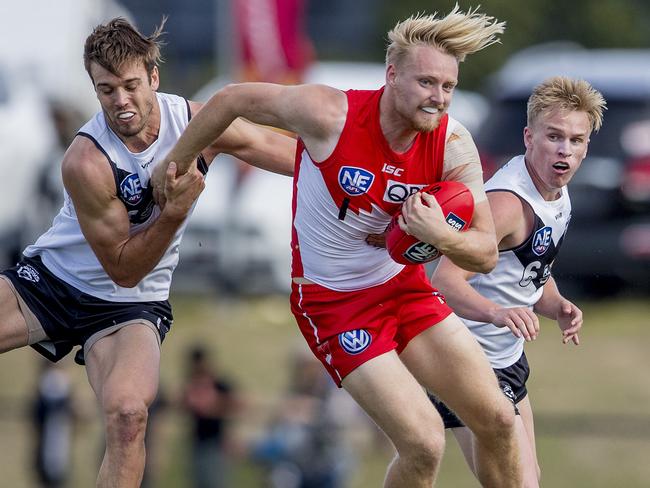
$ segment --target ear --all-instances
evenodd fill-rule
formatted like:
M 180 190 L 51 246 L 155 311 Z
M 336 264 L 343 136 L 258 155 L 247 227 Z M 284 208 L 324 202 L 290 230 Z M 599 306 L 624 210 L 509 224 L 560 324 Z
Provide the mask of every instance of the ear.
M 524 129 L 523 133 L 524 137 L 524 144 L 527 150 L 531 148 L 532 146 L 532 137 L 533 137 L 531 129 L 527 126 Z
M 151 74 L 151 86 L 154 91 L 158 90 L 159 84 L 159 73 L 158 68 L 159 67 L 155 66 L 154 67 Z
M 387 66 L 386 73 L 386 84 L 391 85 L 389 86 L 394 87 L 396 83 L 396 79 L 397 75 L 396 70 L 394 64 L 390 64 Z

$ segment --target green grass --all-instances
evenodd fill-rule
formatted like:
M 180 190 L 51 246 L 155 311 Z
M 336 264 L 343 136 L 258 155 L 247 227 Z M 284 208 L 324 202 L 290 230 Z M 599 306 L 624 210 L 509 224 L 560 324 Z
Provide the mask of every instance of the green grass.
M 650 356 L 647 351 L 650 340 L 650 305 L 647 300 L 582 304 L 585 320 L 580 346 L 562 345 L 557 327 L 551 322 L 543 321 L 541 338 L 526 347 L 532 371 L 529 389 L 536 417 L 539 458 L 543 473 L 543 485 L 548 487 L 637 488 L 650 486 L 650 464 L 647 459 L 650 448 Z M 190 345 L 200 342 L 213 349 L 223 372 L 235 381 L 244 397 L 242 409 L 233 430 L 241 448 L 258 435 L 277 405 L 286 386 L 291 357 L 303 344 L 284 297 L 240 300 L 176 296 L 173 300 L 176 322 L 163 347 L 162 385 L 170 399 L 176 398 L 183 378 L 185 352 Z M 38 356 L 30 348 L 5 354 L 0 360 L 0 473 L 2 486 L 25 488 L 35 486 L 30 473 L 31 437 L 26 405 L 34 387 Z M 72 488 L 92 487 L 101 449 L 101 430 L 83 368 L 65 363 L 73 378 L 77 398 L 85 415 L 76 430 Z M 189 486 L 186 476 L 187 459 L 186 424 L 182 414 L 171 411 L 162 416 L 151 448 L 159 469 L 155 488 L 176 488 Z M 371 435 L 357 443 L 359 461 L 351 488 L 379 487 L 392 452 L 381 436 Z M 466 467 L 453 438 L 449 438 L 438 485 L 459 488 L 479 486 Z M 233 487 L 237 488 L 262 487 L 259 471 L 242 460 L 235 462 Z

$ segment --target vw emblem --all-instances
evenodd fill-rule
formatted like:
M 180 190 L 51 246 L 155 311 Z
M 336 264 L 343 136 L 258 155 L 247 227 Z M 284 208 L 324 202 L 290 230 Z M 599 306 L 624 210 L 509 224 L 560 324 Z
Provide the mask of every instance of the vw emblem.
M 363 329 L 358 329 L 354 330 L 348 331 L 339 334 L 339 342 L 341 346 L 347 353 L 355 355 L 364 351 L 371 343 L 372 339 L 369 333 Z

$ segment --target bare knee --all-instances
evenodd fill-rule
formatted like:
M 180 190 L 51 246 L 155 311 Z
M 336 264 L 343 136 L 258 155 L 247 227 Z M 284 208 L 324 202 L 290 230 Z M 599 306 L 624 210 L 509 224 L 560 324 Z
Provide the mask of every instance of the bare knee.
M 515 414 L 513 404 L 504 398 L 504 401 L 497 404 L 488 412 L 486 412 L 486 418 L 472 429 L 475 435 L 479 438 L 486 436 L 493 438 L 511 438 L 515 432 Z
M 415 436 L 407 440 L 402 446 L 397 449 L 401 460 L 409 465 L 409 469 L 419 473 L 426 474 L 435 473 L 444 453 L 445 445 L 445 441 L 444 432 L 439 433 L 432 432 L 428 436 Z
M 148 415 L 147 405 L 142 400 L 136 400 L 124 399 L 107 405 L 104 412 L 106 428 L 107 442 L 123 446 L 131 444 L 135 442 L 140 442 L 144 437 Z

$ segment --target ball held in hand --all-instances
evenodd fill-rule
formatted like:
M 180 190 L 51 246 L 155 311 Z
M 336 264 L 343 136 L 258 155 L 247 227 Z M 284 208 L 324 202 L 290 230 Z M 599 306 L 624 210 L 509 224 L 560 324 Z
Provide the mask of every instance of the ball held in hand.
M 457 231 L 464 231 L 468 229 L 474 212 L 474 201 L 471 192 L 463 183 L 456 181 L 442 181 L 429 186 L 421 190 L 434 196 L 441 208 L 445 221 Z M 393 260 L 401 264 L 423 264 L 439 258 L 441 254 L 433 245 L 419 240 L 401 230 L 398 223 L 398 217 L 402 212 L 398 212 L 392 219 L 386 230 L 386 247 Z

